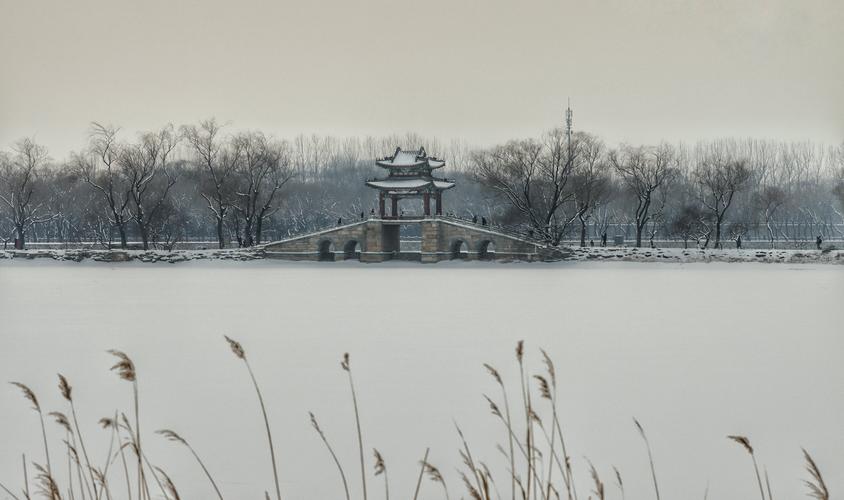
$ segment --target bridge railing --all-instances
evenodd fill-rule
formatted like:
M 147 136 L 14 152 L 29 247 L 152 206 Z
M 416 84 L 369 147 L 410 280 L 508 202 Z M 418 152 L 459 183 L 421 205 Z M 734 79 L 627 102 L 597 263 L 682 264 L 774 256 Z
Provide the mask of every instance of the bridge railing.
M 479 228 L 488 230 L 525 240 L 538 244 L 544 244 L 544 241 L 528 231 L 516 226 L 496 224 L 488 222 L 484 224 L 471 219 L 448 215 L 443 216 L 441 215 L 436 218 L 474 226 Z

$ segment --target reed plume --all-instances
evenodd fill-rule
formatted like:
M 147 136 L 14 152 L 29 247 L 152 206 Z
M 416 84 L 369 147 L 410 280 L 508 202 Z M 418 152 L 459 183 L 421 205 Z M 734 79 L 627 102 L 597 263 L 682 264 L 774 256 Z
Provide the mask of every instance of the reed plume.
M 340 474 L 344 489 L 346 499 L 350 500 L 350 495 L 346 476 L 341 464 L 335 452 L 328 441 L 315 416 L 312 412 L 309 412 L 310 420 L 312 426 L 319 435 L 331 455 Z
M 202 469 L 212 486 L 220 500 L 224 499 L 217 485 L 208 469 L 195 450 L 187 441 L 174 431 L 167 429 L 155 431 L 170 441 L 179 443 L 188 448 Z
M 597 471 L 591 461 L 587 460 L 589 464 L 590 468 L 590 474 L 593 480 L 594 488 L 593 492 L 597 497 L 598 500 L 605 500 L 605 489 L 604 484 L 601 480 Z
M 644 441 L 645 442 L 649 460 L 656 497 L 657 500 L 661 499 L 660 498 L 659 490 L 658 485 L 652 453 L 649 441 L 642 426 L 636 418 L 633 419 L 635 425 Z
M 618 469 L 614 466 L 613 465 L 613 469 L 616 479 L 618 488 L 619 488 L 622 498 L 622 500 L 625 500 L 625 495 L 624 484 L 622 480 L 622 477 Z
M 257 394 L 264 420 L 269 446 L 275 486 L 276 492 L 276 500 L 281 500 L 280 489 L 280 485 L 278 477 L 278 471 L 273 442 L 268 416 L 262 395 L 258 384 L 248 360 L 246 356 L 245 351 L 240 343 L 227 336 L 224 336 L 235 356 L 244 361 Z
M 41 426 L 46 462 L 46 472 L 49 477 L 52 478 L 52 472 L 50 459 L 48 442 L 46 434 L 46 429 L 44 421 L 44 416 L 41 407 L 35 394 L 29 387 L 22 383 L 18 382 L 10 382 L 10 384 L 20 389 L 23 394 L 24 398 L 32 404 L 32 409 L 38 413 Z
M 36 470 L 36 485 L 39 492 L 45 497 L 57 500 L 61 500 L 61 495 L 58 486 L 51 473 L 39 464 L 33 462 L 33 466 Z
M 92 499 L 101 497 L 97 489 L 93 471 L 79 426 L 78 419 L 72 395 L 72 388 L 66 378 L 62 374 L 58 374 L 59 382 L 59 388 L 60 392 L 64 398 L 69 404 L 71 409 L 71 413 L 78 443 L 81 449 L 91 483 L 90 487 L 93 491 Z
M 450 500 L 447 486 L 445 481 L 441 473 L 438 468 L 428 462 L 423 462 L 421 465 L 432 481 L 436 482 L 441 484 L 443 488 L 446 500 Z
M 384 474 L 385 492 L 385 499 L 389 500 L 389 485 L 387 469 L 385 461 L 382 455 L 378 450 L 373 448 L 374 457 L 375 459 L 374 469 L 375 477 L 383 473 Z
M 143 500 L 145 492 L 148 488 L 146 481 L 142 453 L 140 434 L 139 403 L 139 394 L 136 369 L 134 363 L 124 352 L 112 349 L 106 352 L 117 358 L 117 362 L 110 369 L 116 372 L 121 379 L 132 383 L 135 421 L 135 433 L 132 437 L 132 441 L 134 445 L 137 457 L 138 467 L 138 499 Z M 126 421 L 127 426 L 128 428 L 128 421 Z
M 172 480 L 169 476 L 162 468 L 156 467 L 155 470 L 163 477 L 164 481 L 164 487 L 167 493 L 165 496 L 166 499 L 168 494 L 172 500 L 182 500 Z
M 801 448 L 806 462 L 806 469 L 812 478 L 809 480 L 804 480 L 804 484 L 809 488 L 809 496 L 818 500 L 829 500 L 829 493 L 823 477 L 819 468 L 814 460 L 811 456 L 805 449 Z
M 727 438 L 741 445 L 749 454 L 751 456 L 762 500 L 766 499 L 764 490 L 753 447 L 752 447 L 748 438 L 744 436 L 731 435 Z

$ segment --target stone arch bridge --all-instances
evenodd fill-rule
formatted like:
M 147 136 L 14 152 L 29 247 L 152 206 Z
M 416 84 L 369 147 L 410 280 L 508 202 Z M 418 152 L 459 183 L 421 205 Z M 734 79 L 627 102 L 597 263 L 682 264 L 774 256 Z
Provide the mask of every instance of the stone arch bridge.
M 355 259 L 364 262 L 381 262 L 394 259 L 407 260 L 419 260 L 426 263 L 457 259 L 474 260 L 519 260 L 528 261 L 557 260 L 564 257 L 564 250 L 548 247 L 544 244 L 516 234 L 450 217 L 438 216 L 425 217 L 373 218 L 266 244 L 264 248 L 266 257 L 293 260 L 315 260 L 327 261 Z M 419 251 L 401 251 L 401 228 L 406 225 L 420 225 L 421 245 Z

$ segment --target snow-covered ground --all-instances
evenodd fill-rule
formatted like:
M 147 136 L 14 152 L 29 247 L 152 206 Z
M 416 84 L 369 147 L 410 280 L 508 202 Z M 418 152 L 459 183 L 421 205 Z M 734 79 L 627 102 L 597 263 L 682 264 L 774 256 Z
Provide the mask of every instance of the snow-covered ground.
M 708 483 L 710 499 L 745 500 L 758 494 L 750 458 L 726 434 L 748 435 L 770 477 L 775 498 L 804 498 L 801 445 L 813 453 L 834 493 L 844 491 L 844 314 L 844 267 L 816 264 L 702 264 L 603 262 L 504 265 L 495 263 L 387 264 L 195 261 L 175 266 L 15 259 L 0 262 L 0 380 L 27 382 L 37 393 L 45 410 L 66 409 L 56 387 L 58 371 L 70 379 L 89 453 L 102 463 L 109 439 L 95 421 L 130 405 L 130 384 L 108 371 L 113 362 L 106 349 L 124 349 L 135 361 L 139 375 L 142 429 L 148 457 L 168 471 L 186 499 L 213 498 L 213 492 L 185 449 L 151 432 L 168 427 L 187 437 L 207 463 L 228 499 L 260 498 L 273 488 L 259 408 L 245 368 L 221 338 L 224 333 L 242 342 L 263 389 L 276 440 L 284 499 L 341 499 L 343 489 L 327 452 L 309 425 L 307 411 L 314 411 L 345 465 L 354 498 L 361 498 L 353 413 L 340 357 L 349 350 L 362 414 L 367 466 L 371 474 L 371 447 L 377 447 L 387 460 L 392 498 L 411 498 L 424 448 L 448 480 L 452 499 L 465 495 L 455 469 L 460 463 L 453 421 L 460 423 L 476 458 L 482 458 L 501 479 L 502 498 L 510 498 L 503 461 L 494 446 L 506 436 L 481 396 L 499 394 L 481 363 L 496 365 L 516 395 L 514 345 L 524 338 L 532 374 L 543 370 L 538 349 L 543 346 L 556 361 L 562 415 L 581 499 L 591 490 L 584 456 L 592 460 L 607 484 L 608 498 L 618 498 L 611 467 L 619 467 L 629 498 L 653 498 L 646 452 L 631 419 L 636 416 L 649 432 L 662 498 L 701 498 Z M 0 387 L 0 483 L 21 489 L 21 453 L 43 462 L 37 417 L 13 386 Z M 60 429 L 50 421 L 47 428 L 59 478 L 64 479 Z M 421 499 L 442 499 L 442 489 L 425 479 Z M 369 474 L 369 497 L 383 499 L 383 483 Z

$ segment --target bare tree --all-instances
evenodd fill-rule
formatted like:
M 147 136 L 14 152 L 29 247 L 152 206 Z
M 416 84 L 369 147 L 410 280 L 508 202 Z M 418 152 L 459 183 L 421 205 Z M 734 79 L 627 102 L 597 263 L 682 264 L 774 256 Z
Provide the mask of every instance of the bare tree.
M 132 218 L 137 225 L 144 251 L 149 248 L 150 230 L 166 201 L 169 193 L 176 181 L 175 175 L 168 167 L 168 159 L 178 143 L 178 139 L 171 124 L 155 132 L 147 132 L 140 135 L 139 143 L 127 145 L 123 148 L 119 160 L 121 173 L 125 180 L 130 195 Z
M 587 134 L 579 134 L 579 139 L 577 143 L 580 152 L 578 161 L 574 168 L 572 183 L 577 208 L 576 212 L 580 223 L 580 247 L 586 247 L 587 224 L 592 215 L 593 209 L 603 203 L 607 197 L 611 181 L 608 170 L 609 164 L 606 157 L 606 149 L 604 143 L 597 137 Z
M 617 150 L 610 152 L 609 157 L 610 161 L 629 192 L 635 199 L 634 221 L 636 232 L 636 246 L 641 248 L 642 234 L 651 217 L 651 206 L 654 200 L 654 193 L 675 174 L 676 170 L 673 166 L 675 159 L 675 150 L 666 143 L 657 147 L 640 147 L 624 146 Z
M 118 128 L 113 126 L 107 126 L 94 122 L 91 126 L 87 151 L 72 156 L 71 162 L 78 175 L 97 192 L 105 203 L 106 217 L 111 226 L 118 230 L 121 248 L 127 248 L 128 244 L 127 227 L 132 218 L 129 205 L 131 197 L 131 189 L 121 174 L 118 160 L 122 153 L 122 148 L 117 139 Z
M 4 205 L 16 237 L 15 244 L 15 249 L 24 249 L 27 231 L 34 225 L 43 223 L 53 219 L 56 215 L 46 212 L 46 191 L 41 184 L 41 177 L 49 157 L 45 147 L 36 143 L 31 139 L 25 137 L 14 144 L 12 156 L 4 155 L 0 157 L 0 200 Z
M 260 244 L 264 221 L 278 210 L 277 197 L 281 189 L 293 176 L 293 170 L 290 166 L 289 157 L 286 145 L 272 141 L 259 132 L 240 134 L 233 139 L 242 153 L 236 172 L 238 182 L 233 205 L 242 218 L 243 225 L 240 229 L 242 246 L 249 247 Z
M 694 172 L 694 177 L 700 189 L 699 193 L 701 202 L 712 214 L 715 225 L 715 248 L 721 248 L 721 239 L 722 225 L 726 214 L 733 202 L 735 194 L 745 187 L 751 176 L 745 160 L 733 158 L 724 148 L 714 144 L 703 157 Z
M 765 186 L 756 196 L 756 201 L 760 212 L 764 220 L 764 223 L 767 230 L 771 248 L 774 248 L 775 234 L 773 225 L 779 209 L 787 202 L 788 198 L 786 192 L 781 188 L 777 186 Z
M 514 141 L 487 151 L 478 152 L 473 159 L 473 172 L 477 180 L 502 196 L 522 215 L 531 228 L 550 244 L 558 245 L 570 224 L 579 216 L 578 207 L 573 203 L 574 193 L 570 185 L 574 163 L 580 148 L 575 145 L 569 148 L 563 130 L 555 129 L 545 134 L 542 142 L 531 140 Z
M 234 195 L 234 174 L 241 156 L 241 143 L 237 141 L 228 141 L 220 137 L 221 126 L 213 118 L 201 122 L 198 127 L 192 125 L 182 127 L 182 133 L 194 151 L 196 164 L 204 171 L 204 175 L 200 194 L 214 217 L 219 248 L 224 248 L 226 240 L 224 226 Z

